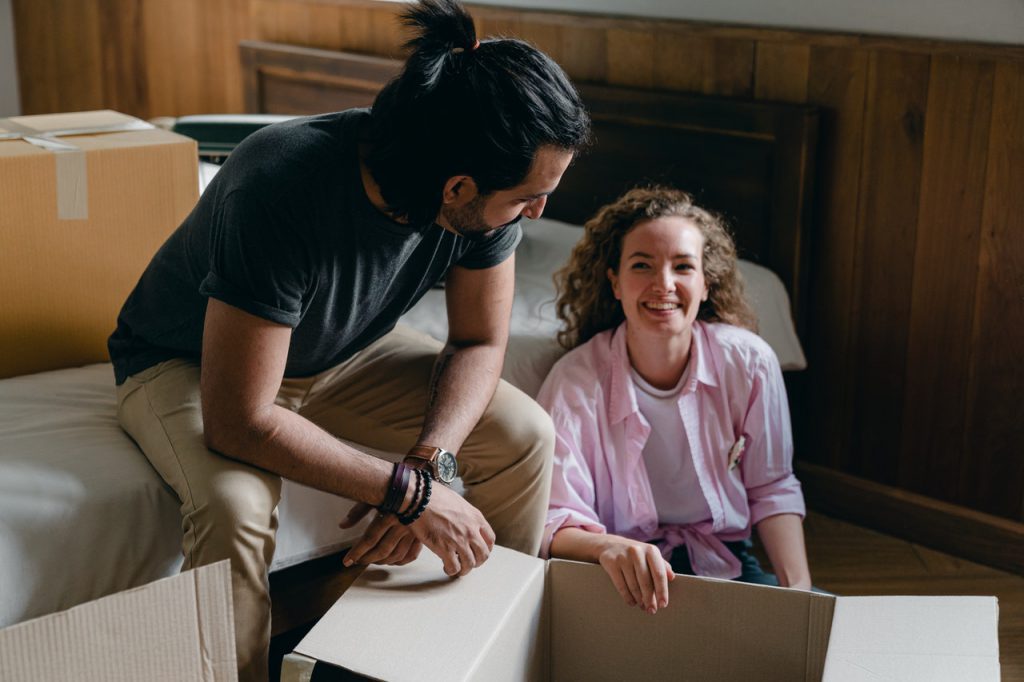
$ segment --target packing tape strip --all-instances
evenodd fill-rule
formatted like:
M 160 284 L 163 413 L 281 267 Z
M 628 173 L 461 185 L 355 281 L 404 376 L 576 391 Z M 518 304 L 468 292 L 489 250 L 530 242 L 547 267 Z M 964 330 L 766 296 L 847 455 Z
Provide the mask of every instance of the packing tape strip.
M 70 143 L 55 138 L 61 136 L 142 130 L 155 128 L 150 124 L 137 119 L 121 123 L 90 127 L 73 128 L 50 131 L 40 131 L 16 122 L 8 118 L 0 118 L 0 140 L 11 139 L 20 139 L 41 148 L 54 153 L 56 170 L 57 213 L 60 220 L 84 220 L 88 218 L 88 184 L 87 161 L 85 151 Z

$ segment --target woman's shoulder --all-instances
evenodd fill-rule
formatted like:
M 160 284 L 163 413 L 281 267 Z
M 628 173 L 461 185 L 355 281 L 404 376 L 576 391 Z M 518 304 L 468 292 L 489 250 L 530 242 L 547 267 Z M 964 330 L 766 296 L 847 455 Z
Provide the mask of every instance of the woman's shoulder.
M 709 344 L 715 352 L 725 360 L 728 366 L 737 366 L 748 370 L 754 367 L 775 364 L 779 364 L 775 352 L 763 338 L 748 329 L 724 323 L 714 323 L 700 322 L 699 324 Z
M 577 400 L 586 400 L 602 393 L 603 385 L 614 355 L 612 345 L 614 330 L 607 330 L 596 335 L 584 343 L 569 351 L 554 364 L 541 387 L 537 400 L 547 408 L 557 395 L 564 399 L 571 397 Z

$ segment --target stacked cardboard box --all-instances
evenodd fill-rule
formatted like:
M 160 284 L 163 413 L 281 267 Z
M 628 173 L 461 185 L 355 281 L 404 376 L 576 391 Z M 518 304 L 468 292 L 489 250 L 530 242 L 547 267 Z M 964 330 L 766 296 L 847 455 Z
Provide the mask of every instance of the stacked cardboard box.
M 196 143 L 192 140 L 154 127 L 134 118 L 109 110 L 0 119 L 0 293 L 0 378 L 106 360 L 106 339 L 115 326 L 117 313 L 150 258 L 194 206 L 198 195 Z

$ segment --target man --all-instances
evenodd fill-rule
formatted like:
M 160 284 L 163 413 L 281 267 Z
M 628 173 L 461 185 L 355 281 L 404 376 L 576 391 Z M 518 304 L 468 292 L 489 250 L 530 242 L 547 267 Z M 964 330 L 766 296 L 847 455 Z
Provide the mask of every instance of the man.
M 477 42 L 471 18 L 455 0 L 423 0 L 405 13 L 405 22 L 419 30 L 404 72 L 381 91 L 371 111 L 356 110 L 291 121 L 261 130 L 238 146 L 187 219 L 157 253 L 122 309 L 109 345 L 118 385 L 119 420 L 181 500 L 186 568 L 230 558 L 240 677 L 265 680 L 270 624 L 266 569 L 273 556 L 281 476 L 360 502 L 345 523 L 351 526 L 374 506 L 403 514 L 378 513 L 346 561 L 400 563 L 412 560 L 424 545 L 443 559 L 448 575 L 463 575 L 485 560 L 494 542 L 536 554 L 546 510 L 554 436 L 547 415 L 523 394 L 499 381 L 513 296 L 513 252 L 521 236 L 519 217 L 538 218 L 577 149 L 587 140 L 589 122 L 576 92 L 558 66 L 533 47 L 512 39 Z M 395 324 L 398 317 L 445 276 L 450 331 L 446 346 Z M 455 452 L 467 491 L 465 500 L 436 481 L 428 500 L 423 473 L 409 473 L 339 442 L 338 437 L 384 450 L 411 452 L 407 464 L 438 476 L 438 465 Z

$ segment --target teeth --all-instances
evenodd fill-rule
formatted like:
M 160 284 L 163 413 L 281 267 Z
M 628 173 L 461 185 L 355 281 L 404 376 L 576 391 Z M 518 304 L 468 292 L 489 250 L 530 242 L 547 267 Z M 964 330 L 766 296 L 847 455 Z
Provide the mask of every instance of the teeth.
M 660 303 L 651 302 L 643 304 L 648 308 L 656 310 L 667 310 L 678 309 L 680 305 L 676 303 Z

